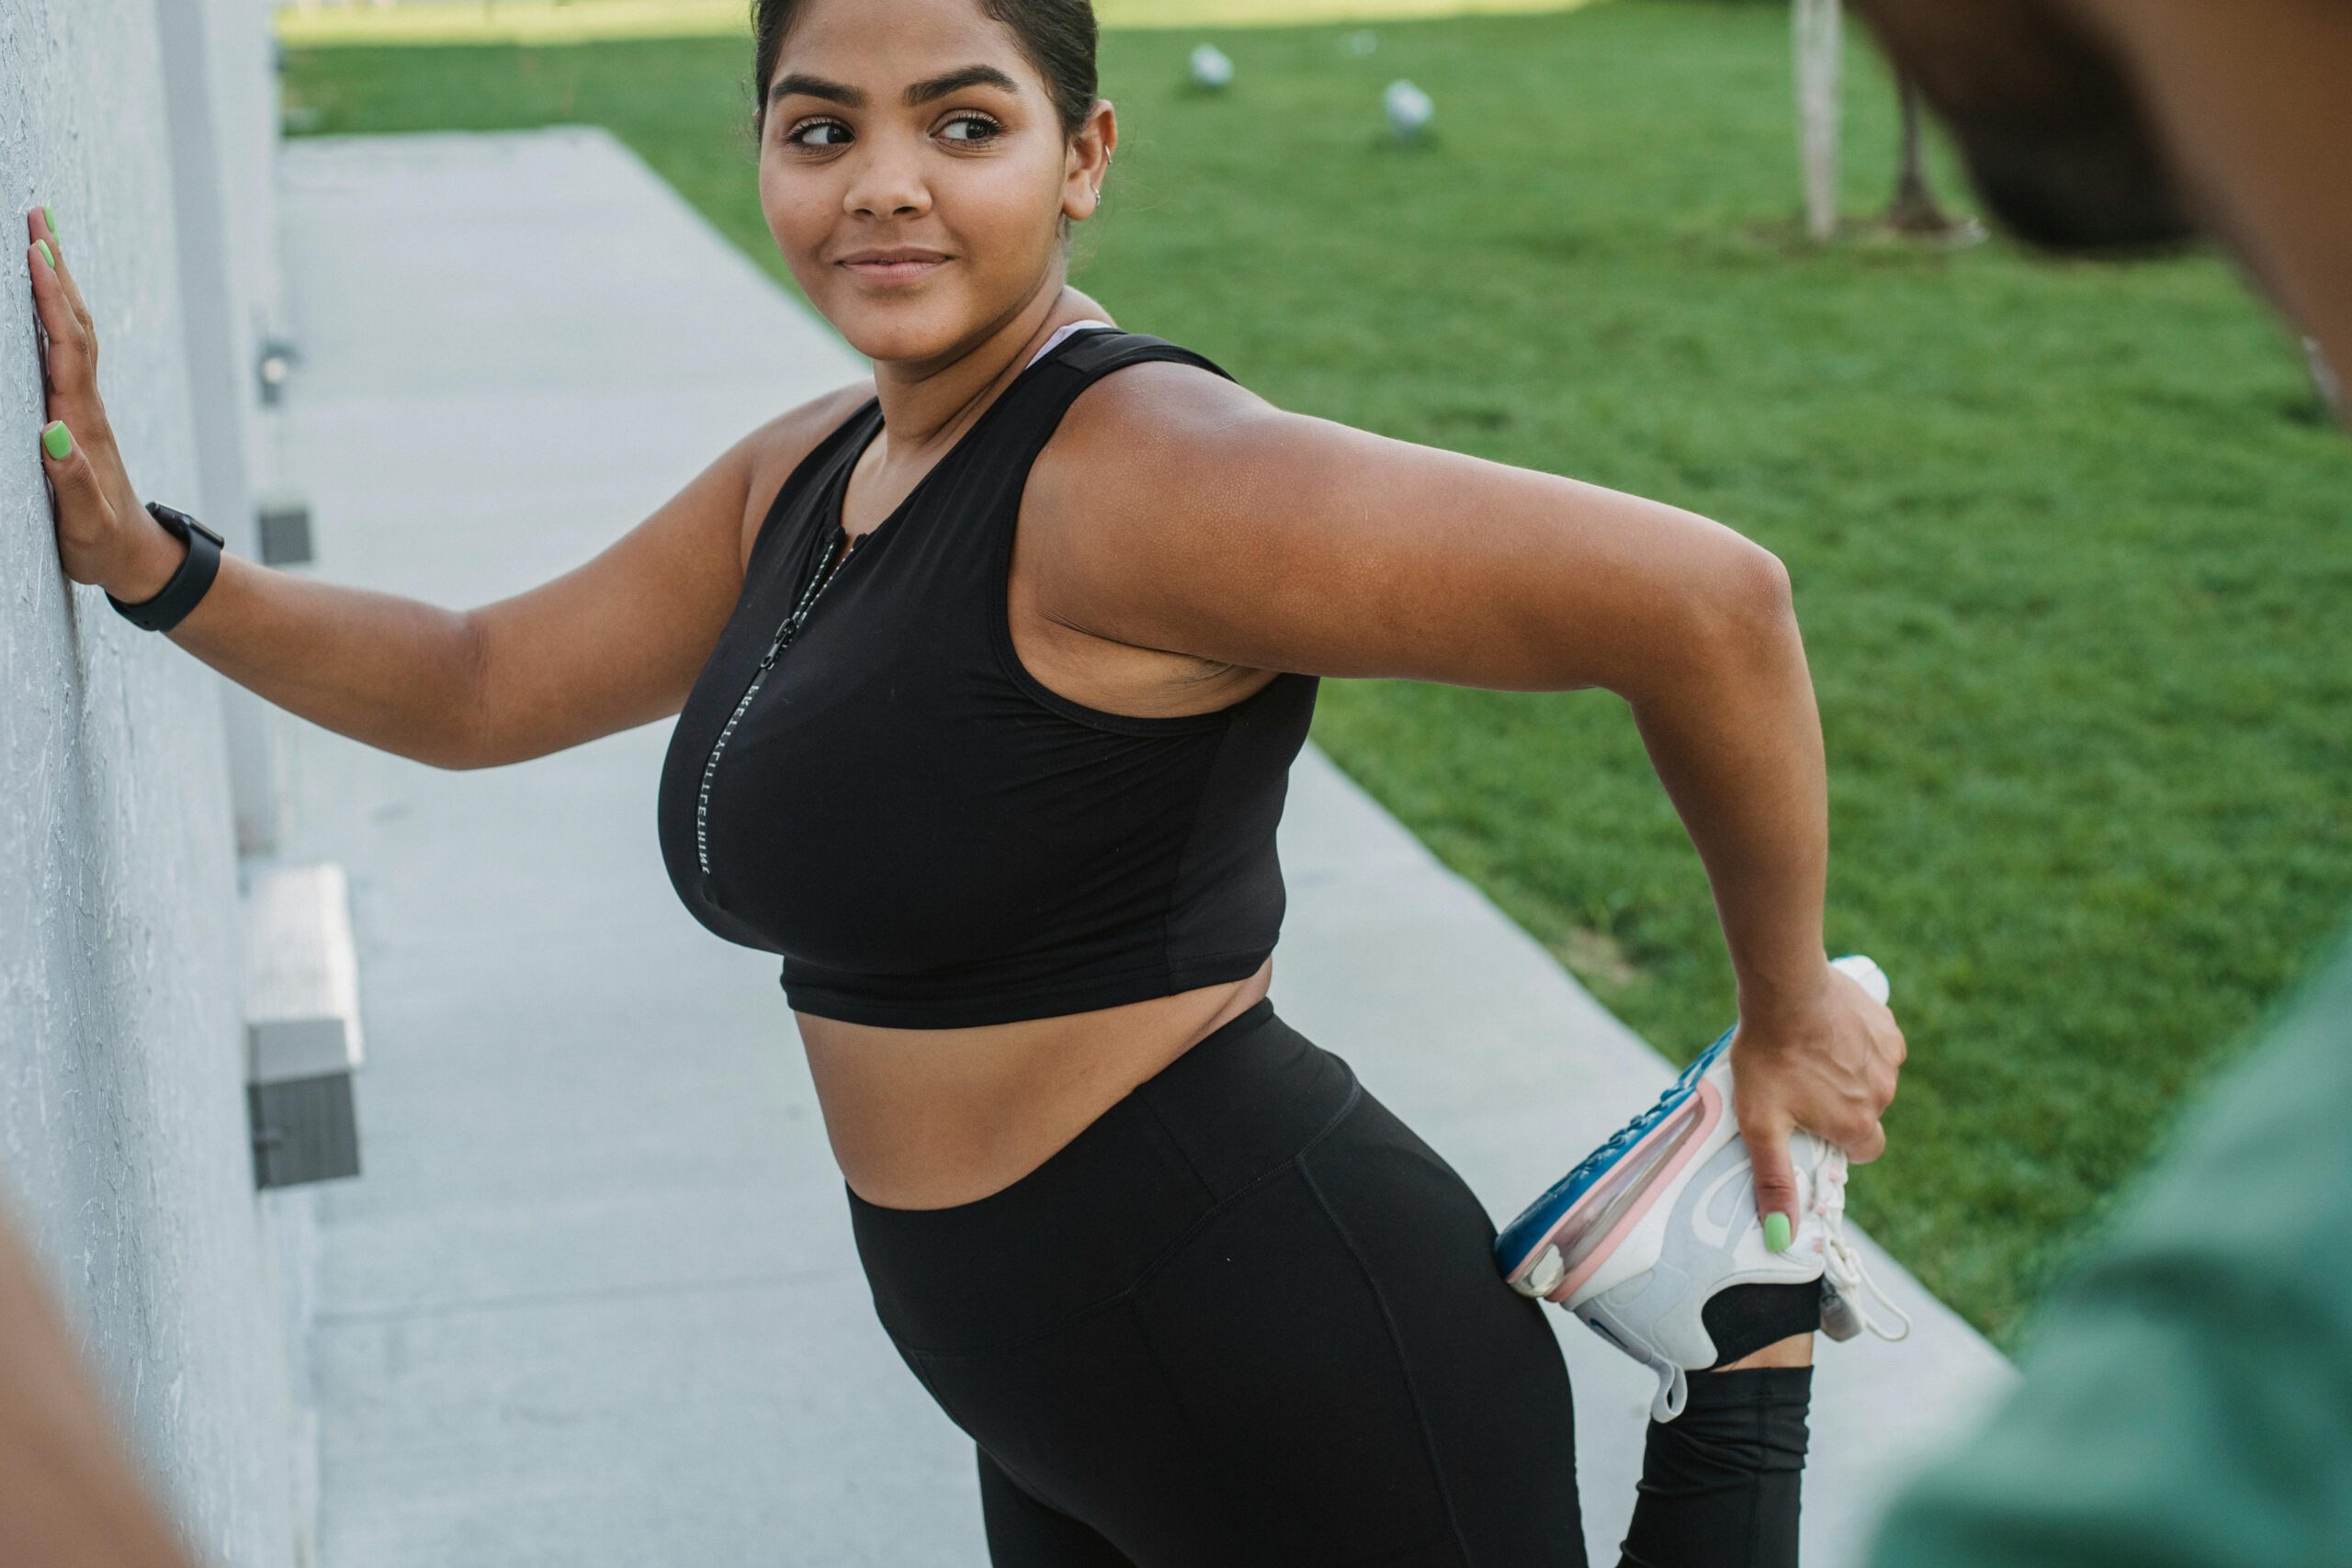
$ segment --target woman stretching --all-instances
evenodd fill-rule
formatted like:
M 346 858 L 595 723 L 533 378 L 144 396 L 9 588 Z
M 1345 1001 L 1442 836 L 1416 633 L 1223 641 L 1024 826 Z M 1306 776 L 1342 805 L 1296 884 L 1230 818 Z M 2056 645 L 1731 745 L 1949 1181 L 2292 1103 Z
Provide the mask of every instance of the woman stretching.
M 1277 1018 L 1267 992 L 1283 897 L 1274 831 L 1320 677 L 1400 677 L 1524 692 L 1603 686 L 1624 696 L 1708 871 L 1739 987 L 1737 1121 L 1755 1154 L 1759 1208 L 1793 1211 L 1786 1145 L 1799 1123 L 1860 1159 L 1875 1157 L 1902 1044 L 1886 1012 L 1826 966 L 1822 941 L 1826 810 L 1818 724 L 1786 577 L 1774 556 L 1676 507 L 1276 411 L 1191 351 L 1117 330 L 1065 283 L 1068 224 L 1095 212 L 1117 139 L 1085 0 L 759 0 L 755 17 L 760 195 L 772 233 L 807 296 L 875 374 L 756 428 L 602 555 L 535 590 L 461 614 L 219 558 L 141 508 L 98 400 L 91 323 L 39 212 L 28 257 L 50 346 L 49 454 L 62 561 L 231 679 L 339 734 L 447 769 L 511 764 L 676 715 L 659 795 L 659 837 L 678 896 L 719 936 L 779 954 L 880 1320 L 923 1385 L 976 1444 L 988 1540 L 1001 1568 L 1582 1564 L 1568 1382 L 1549 1323 L 1497 1275 L 1491 1220 L 1454 1171 L 1329 1054 Z M 1629 1562 L 1791 1563 L 1816 1295 L 1774 1286 L 1765 1341 L 1694 1377 L 1681 1419 L 1653 1427 Z

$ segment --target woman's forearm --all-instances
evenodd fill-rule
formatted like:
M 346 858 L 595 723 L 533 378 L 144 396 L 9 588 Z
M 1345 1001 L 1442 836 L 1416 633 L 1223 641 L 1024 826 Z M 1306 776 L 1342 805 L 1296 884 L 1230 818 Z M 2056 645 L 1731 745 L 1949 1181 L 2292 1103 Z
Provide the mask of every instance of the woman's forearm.
M 371 746 L 436 767 L 476 766 L 477 645 L 468 615 L 408 598 L 300 577 L 224 551 L 217 577 L 195 607 L 165 636 L 220 672 L 288 712 Z M 156 524 L 141 555 L 104 586 L 130 604 L 158 592 L 185 558 L 187 547 Z
M 1706 868 L 1739 987 L 1742 1012 L 1752 1016 L 1803 1003 L 1819 985 L 1825 955 L 1822 927 L 1827 853 L 1826 770 L 1817 708 L 1784 572 L 1770 557 L 1738 603 L 1709 619 L 1714 632 L 1697 646 L 1690 665 L 1633 703 L 1634 714 L 1652 761 Z

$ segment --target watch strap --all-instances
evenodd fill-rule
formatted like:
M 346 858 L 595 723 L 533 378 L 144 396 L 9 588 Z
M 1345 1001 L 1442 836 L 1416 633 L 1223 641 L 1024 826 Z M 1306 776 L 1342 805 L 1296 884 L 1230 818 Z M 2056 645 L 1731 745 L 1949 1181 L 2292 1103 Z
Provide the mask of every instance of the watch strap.
M 224 538 L 190 515 L 152 501 L 145 507 L 159 525 L 188 544 L 188 551 L 176 572 L 155 596 L 134 604 L 126 603 L 108 592 L 107 600 L 117 611 L 138 626 L 153 631 L 170 631 L 200 601 L 217 576 Z

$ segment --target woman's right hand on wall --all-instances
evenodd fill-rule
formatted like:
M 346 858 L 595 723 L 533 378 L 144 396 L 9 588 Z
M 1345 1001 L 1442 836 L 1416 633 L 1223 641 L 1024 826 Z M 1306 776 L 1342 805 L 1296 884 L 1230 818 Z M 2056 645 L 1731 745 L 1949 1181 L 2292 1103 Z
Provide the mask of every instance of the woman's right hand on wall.
M 46 339 L 44 368 L 47 417 L 39 436 L 45 468 L 56 496 L 56 529 L 61 562 L 74 581 L 103 586 L 128 603 L 137 603 L 158 593 L 175 570 L 187 548 L 145 513 L 127 474 L 96 385 L 97 341 L 94 320 L 72 276 L 46 207 L 35 207 L 28 216 L 30 241 L 26 252 L 36 310 Z

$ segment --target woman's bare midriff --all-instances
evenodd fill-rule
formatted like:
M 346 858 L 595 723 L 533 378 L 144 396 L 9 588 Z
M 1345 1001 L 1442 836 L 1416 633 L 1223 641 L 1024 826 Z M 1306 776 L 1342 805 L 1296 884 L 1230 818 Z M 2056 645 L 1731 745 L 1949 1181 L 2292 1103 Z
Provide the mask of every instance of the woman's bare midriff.
M 835 1156 L 850 1187 L 861 1198 L 883 1207 L 929 1210 L 969 1202 L 1004 1188 L 1041 1164 L 1118 1100 L 1267 993 L 1272 958 L 1245 978 L 1119 1006 L 1001 1024 L 940 1029 L 890 1029 L 796 1012 Z M 1016 546 L 1010 579 L 1008 612 L 1016 655 L 1035 677 L 1066 697 L 1115 712 L 1182 714 L 1237 703 L 1273 678 L 1273 671 L 1204 667 L 1207 661 L 1110 642 L 1072 627 L 1037 604 L 1025 551 Z
M 970 1202 L 1003 1189 L 1042 1164 L 1120 1099 L 1267 993 L 1272 958 L 1241 980 L 1095 1010 L 1001 1024 L 944 1029 L 891 1029 L 796 1012 L 834 1155 L 852 1190 L 869 1202 L 893 1209 L 935 1209 Z

